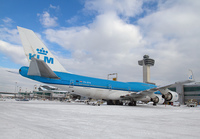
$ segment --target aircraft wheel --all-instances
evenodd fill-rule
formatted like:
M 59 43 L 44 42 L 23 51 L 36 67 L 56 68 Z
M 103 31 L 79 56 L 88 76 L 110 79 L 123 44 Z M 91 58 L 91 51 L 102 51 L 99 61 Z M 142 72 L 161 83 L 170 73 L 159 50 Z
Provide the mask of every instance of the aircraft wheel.
M 131 102 L 127 104 L 130 106 L 133 106 L 133 103 Z
M 115 100 L 114 103 L 116 105 L 120 105 L 120 101 L 119 100 Z
M 130 106 L 136 106 L 136 101 L 133 101 L 128 104 Z
M 113 104 L 112 100 L 108 100 L 107 103 L 107 105 L 113 105 Z
M 119 102 L 119 105 L 123 105 L 123 102 Z
M 136 101 L 133 101 L 133 106 L 136 106 Z

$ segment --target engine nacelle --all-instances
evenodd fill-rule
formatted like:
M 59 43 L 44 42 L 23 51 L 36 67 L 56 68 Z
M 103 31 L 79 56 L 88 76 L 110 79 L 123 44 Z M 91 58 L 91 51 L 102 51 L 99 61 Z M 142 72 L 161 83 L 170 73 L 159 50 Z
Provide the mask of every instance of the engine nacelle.
M 168 93 L 164 95 L 162 95 L 162 99 L 163 98 L 167 101 L 174 102 L 178 100 L 178 98 L 179 98 L 177 93 L 172 91 L 168 91 Z
M 165 100 L 164 97 L 163 99 L 161 95 L 156 95 L 156 97 L 151 99 L 151 101 L 152 101 L 157 104 L 163 104 Z

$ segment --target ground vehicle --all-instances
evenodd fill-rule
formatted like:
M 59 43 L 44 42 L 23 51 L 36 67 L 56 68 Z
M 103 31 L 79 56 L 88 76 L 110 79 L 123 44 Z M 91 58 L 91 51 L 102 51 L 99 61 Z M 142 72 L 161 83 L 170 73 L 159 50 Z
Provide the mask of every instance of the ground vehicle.
M 174 101 L 173 106 L 180 107 L 180 102 L 175 102 Z
M 196 100 L 195 99 L 191 99 L 187 101 L 186 104 L 188 107 L 197 107 L 198 104 Z

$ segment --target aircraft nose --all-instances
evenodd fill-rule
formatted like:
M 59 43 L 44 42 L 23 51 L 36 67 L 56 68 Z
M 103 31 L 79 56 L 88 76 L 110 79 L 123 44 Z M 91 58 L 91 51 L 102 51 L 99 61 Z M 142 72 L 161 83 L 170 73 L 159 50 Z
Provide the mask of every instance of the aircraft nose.
M 19 73 L 21 73 L 21 67 L 19 70 Z
M 19 74 L 23 76 L 27 76 L 28 71 L 28 67 L 23 66 L 23 68 L 22 66 L 19 70 Z

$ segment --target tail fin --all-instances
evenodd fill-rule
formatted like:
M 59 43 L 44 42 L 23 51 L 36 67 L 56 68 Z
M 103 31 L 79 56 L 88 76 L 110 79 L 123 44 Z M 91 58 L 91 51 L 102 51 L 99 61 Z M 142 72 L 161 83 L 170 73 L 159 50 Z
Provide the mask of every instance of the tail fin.
M 53 55 L 44 44 L 37 36 L 32 30 L 26 29 L 21 27 L 17 27 L 19 32 L 20 36 L 23 46 L 25 53 L 30 65 L 31 57 L 43 60 L 53 71 L 67 72 L 64 68 Z
M 192 70 L 189 69 L 188 76 L 188 80 L 193 81 L 195 80 L 194 77 Z

